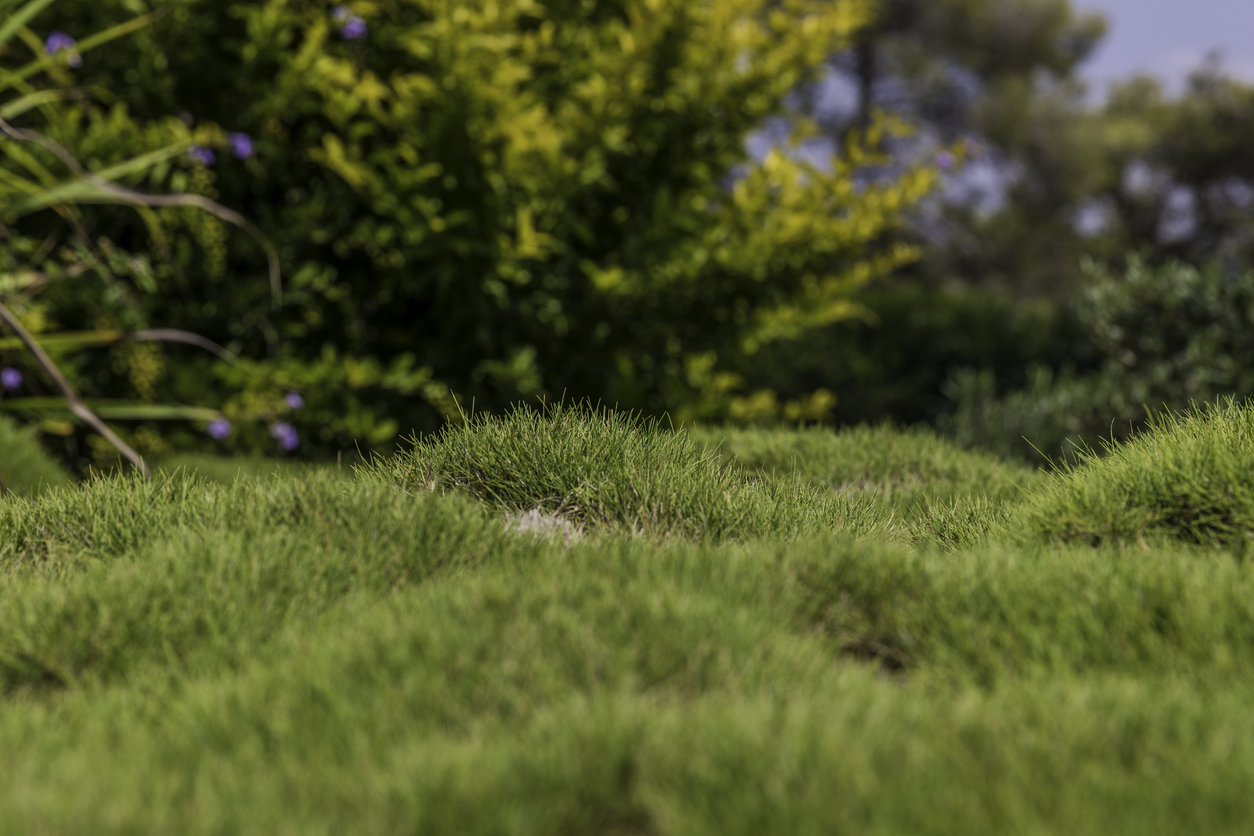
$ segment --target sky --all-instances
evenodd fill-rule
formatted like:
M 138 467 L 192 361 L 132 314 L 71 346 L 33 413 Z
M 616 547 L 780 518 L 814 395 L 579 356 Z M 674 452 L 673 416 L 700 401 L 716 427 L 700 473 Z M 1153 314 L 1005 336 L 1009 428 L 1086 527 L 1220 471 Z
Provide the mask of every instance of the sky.
M 1103 12 L 1111 25 L 1106 38 L 1081 71 L 1099 97 L 1108 83 L 1138 73 L 1147 73 L 1166 81 L 1171 92 L 1179 92 L 1190 70 L 1197 67 L 1211 50 L 1220 50 L 1225 57 L 1224 65 L 1230 74 L 1243 80 L 1254 82 L 1254 0 L 1072 0 L 1076 9 Z
M 1172 94 L 1181 92 L 1188 74 L 1203 63 L 1209 53 L 1217 50 L 1223 55 L 1226 72 L 1242 80 L 1254 83 L 1254 0 L 1071 0 L 1076 10 L 1102 12 L 1110 23 L 1107 34 L 1092 56 L 1080 69 L 1080 74 L 1090 85 L 1094 100 L 1100 101 L 1108 83 L 1127 79 L 1136 74 L 1150 74 L 1163 80 Z M 758 158 L 781 142 L 786 132 L 761 130 L 748 137 L 749 150 Z M 802 153 L 821 165 L 831 154 L 830 143 L 818 143 Z M 852 97 L 852 88 L 832 87 L 836 99 Z

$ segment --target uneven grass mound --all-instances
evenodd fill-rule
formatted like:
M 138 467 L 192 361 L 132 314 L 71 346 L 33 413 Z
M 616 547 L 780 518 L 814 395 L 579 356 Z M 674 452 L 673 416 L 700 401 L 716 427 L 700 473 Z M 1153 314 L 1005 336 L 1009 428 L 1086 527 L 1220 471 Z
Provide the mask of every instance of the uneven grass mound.
M 14 501 L 0 520 L 5 571 L 0 573 L 0 699 L 17 692 L 67 688 L 122 679 L 148 664 L 171 671 L 228 665 L 265 642 L 283 624 L 304 623 L 353 596 L 385 596 L 455 569 L 491 561 L 503 565 L 542 546 L 510 535 L 474 503 L 458 496 L 412 496 L 369 480 L 346 485 L 327 477 L 273 478 L 223 486 L 186 479 L 144 480 L 116 476 L 99 479 L 79 491 L 60 491 L 38 502 Z
M 859 535 L 889 536 L 892 526 L 883 505 L 863 496 L 831 494 L 801 480 L 765 479 L 728 467 L 685 435 L 662 431 L 655 423 L 612 411 L 558 404 L 539 409 L 518 408 L 502 417 L 478 417 L 429 439 L 415 440 L 412 450 L 375 465 L 375 473 L 410 490 L 463 490 L 496 509 L 514 513 L 538 509 L 581 526 L 666 537 L 675 536 L 732 539 L 768 536 L 786 537 L 835 531 Z
M 1083 456 L 1078 465 L 1045 484 L 1036 497 L 1025 506 L 1020 519 L 1030 533 L 1053 540 L 1086 542 L 1090 544 L 1140 542 L 1150 538 L 1165 538 L 1206 545 L 1248 545 L 1254 543 L 1254 405 L 1228 400 L 1217 405 L 1198 407 L 1186 415 L 1163 414 L 1152 421 L 1147 431 L 1127 443 L 1109 447 L 1101 457 L 1094 452 Z
M 637 519 L 658 519 L 673 534 L 710 519 L 738 538 L 746 530 L 806 531 L 825 518 L 818 485 L 721 466 L 680 438 L 639 423 L 585 409 L 512 416 L 451 431 L 422 449 L 345 474 L 307 469 L 217 482 L 182 471 L 147 481 L 115 475 L 0 507 L 0 834 L 516 833 L 731 834 L 1048 834 L 1245 833 L 1254 814 L 1254 718 L 1249 709 L 1254 660 L 1254 564 L 1207 545 L 1098 546 L 1013 541 L 946 550 L 847 534 L 726 540 L 625 536 Z M 594 537 L 522 537 L 523 505 L 578 497 Z M 973 538 L 1003 511 L 974 480 L 933 522 L 954 541 Z M 685 495 L 720 509 L 713 484 L 733 501 L 767 504 L 772 480 L 794 492 L 793 518 L 692 512 Z
M 209 482 L 228 485 L 240 480 L 263 479 L 277 475 L 299 475 L 325 469 L 304 463 L 278 461 L 270 459 L 240 456 L 230 457 L 195 454 L 179 454 L 165 458 L 156 464 L 156 470 L 169 474 L 182 474 L 195 477 Z
M 37 430 L 32 426 L 21 425 L 4 416 L 0 416 L 0 476 L 6 490 L 21 496 L 31 496 L 50 489 L 71 484 L 73 480 L 65 468 L 51 457 L 42 447 Z
M 899 513 L 911 519 L 923 513 L 928 505 L 977 494 L 992 502 L 1018 500 L 1041 479 L 1042 473 L 983 452 L 965 450 L 925 429 L 862 426 L 837 432 L 826 428 L 791 430 L 702 427 L 687 432 L 695 446 L 707 449 L 749 471 L 800 475 L 818 484 L 836 490 L 872 493 L 895 506 Z

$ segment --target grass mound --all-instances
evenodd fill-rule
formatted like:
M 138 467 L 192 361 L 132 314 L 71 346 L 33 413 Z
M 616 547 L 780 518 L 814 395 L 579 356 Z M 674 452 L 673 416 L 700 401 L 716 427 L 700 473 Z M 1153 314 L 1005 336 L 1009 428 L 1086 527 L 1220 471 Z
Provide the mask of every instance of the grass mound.
M 415 441 L 411 450 L 375 466 L 374 472 L 411 490 L 461 489 L 498 510 L 515 513 L 537 509 L 575 524 L 610 531 L 627 531 L 661 537 L 677 536 L 734 539 L 769 536 L 786 537 L 837 530 L 864 536 L 888 536 L 892 525 L 880 505 L 863 496 L 830 494 L 802 480 L 759 478 L 725 466 L 683 434 L 664 432 L 655 423 L 612 411 L 559 404 L 536 410 L 520 407 L 501 418 L 477 416 L 463 425 L 449 427 L 432 439 Z
M 21 496 L 31 496 L 50 489 L 71 484 L 73 479 L 64 466 L 53 459 L 43 448 L 37 431 L 33 426 L 21 425 L 6 416 L 0 416 L 0 477 L 8 491 Z
M 474 423 L 347 474 L 309 468 L 268 475 L 165 473 L 150 482 L 116 475 L 0 505 L 0 833 L 470 833 L 772 834 L 1243 833 L 1254 818 L 1254 715 L 1249 709 L 1254 666 L 1254 564 L 1210 545 L 1159 541 L 1148 547 L 1001 540 L 972 547 L 982 533 L 1007 524 L 1008 496 L 988 491 L 978 468 L 926 508 L 936 547 L 910 546 L 890 527 L 832 526 L 819 477 L 755 473 L 714 460 L 690 438 L 607 413 L 569 408 Z M 903 478 L 891 465 L 927 451 L 917 434 L 865 469 L 880 484 Z M 527 511 L 575 508 L 594 536 L 542 530 L 557 518 Z M 880 522 L 889 514 L 882 491 L 849 489 Z M 795 448 L 821 459 L 820 438 L 802 432 Z M 882 429 L 855 439 L 891 448 L 898 436 Z M 1050 476 L 1040 498 L 1080 476 Z M 777 489 L 796 499 L 767 510 Z M 638 537 L 635 530 L 694 536 Z
M 1102 457 L 1090 452 L 1075 466 L 1045 484 L 1023 510 L 1021 519 L 1028 532 L 1052 540 L 1085 542 L 1089 544 L 1139 542 L 1160 537 L 1200 544 L 1249 546 L 1254 543 L 1254 404 L 1229 401 L 1196 408 L 1186 415 L 1164 414 L 1153 420 L 1148 429 L 1133 440 L 1107 449 Z
M 444 572 L 492 559 L 504 563 L 540 546 L 508 535 L 478 507 L 458 497 L 412 496 L 369 481 L 346 487 L 328 478 L 284 478 L 227 487 L 173 479 L 151 490 L 141 479 L 101 479 L 82 492 L 25 505 L 20 529 L 12 518 L 0 520 L 0 532 L 29 543 L 25 530 L 51 528 L 70 517 L 54 542 L 40 541 L 38 572 L 11 570 L 0 585 L 0 694 L 113 681 L 147 665 L 173 670 L 221 667 L 262 644 L 280 626 L 304 623 L 345 600 L 364 595 L 386 595 Z M 108 512 L 97 526 L 87 529 L 71 512 L 91 507 Z M 148 524 L 125 523 L 134 516 Z M 148 513 L 131 515 L 141 505 Z
M 861 426 L 836 432 L 825 428 L 809 428 L 801 430 L 700 428 L 687 431 L 695 446 L 713 451 L 752 473 L 797 474 L 833 490 L 871 493 L 895 506 L 899 514 L 910 520 L 924 513 L 929 505 L 977 494 L 994 503 L 1017 500 L 1041 478 L 1040 472 L 986 453 L 965 450 L 927 430 Z

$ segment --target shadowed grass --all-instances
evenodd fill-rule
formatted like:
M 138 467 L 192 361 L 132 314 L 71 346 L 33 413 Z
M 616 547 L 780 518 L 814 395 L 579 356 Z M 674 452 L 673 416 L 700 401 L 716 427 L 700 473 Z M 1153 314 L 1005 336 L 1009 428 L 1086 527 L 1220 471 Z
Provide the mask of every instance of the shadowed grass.
M 0 477 L 9 491 L 19 496 L 31 496 L 52 489 L 71 484 L 73 480 L 67 470 L 44 450 L 38 431 L 34 426 L 19 424 L 6 416 L 0 415 Z

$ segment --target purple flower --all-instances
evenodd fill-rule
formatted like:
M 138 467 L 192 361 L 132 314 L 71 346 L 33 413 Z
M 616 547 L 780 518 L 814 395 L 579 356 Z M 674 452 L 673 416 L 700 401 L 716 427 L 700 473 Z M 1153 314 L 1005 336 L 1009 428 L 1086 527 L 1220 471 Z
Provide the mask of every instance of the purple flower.
M 72 51 L 77 47 L 76 39 L 60 31 L 53 31 L 45 41 L 45 54 L 54 55 L 63 51 L 71 51 L 66 62 L 72 67 L 81 66 L 82 61 L 81 56 Z
M 216 161 L 216 156 L 212 150 L 202 146 L 197 145 L 193 145 L 188 151 L 189 156 L 195 161 L 207 166 L 212 164 Z
M 300 409 L 303 405 L 303 398 L 298 392 L 290 392 L 285 396 L 285 400 L 290 409 Z
M 7 390 L 14 390 L 21 386 L 23 375 L 18 369 L 10 367 L 5 367 L 0 373 L 0 385 Z
M 290 451 L 295 449 L 299 444 L 299 437 L 296 430 L 291 424 L 284 422 L 280 422 L 271 426 L 271 435 L 278 441 L 284 450 Z
M 949 170 L 956 162 L 954 155 L 947 151 L 942 151 L 936 155 L 935 160 L 936 165 L 943 171 Z
M 252 156 L 254 152 L 254 147 L 251 139 L 246 133 L 236 132 L 228 135 L 234 156 L 238 159 L 246 159 Z
M 231 424 L 226 418 L 218 418 L 210 422 L 207 427 L 207 433 L 214 439 L 221 440 L 227 437 L 231 431 Z
M 366 23 L 359 17 L 353 16 L 341 27 L 340 31 L 341 37 L 347 40 L 357 40 L 365 38 L 368 31 Z
M 360 17 L 351 13 L 347 7 L 340 5 L 333 10 L 333 18 L 337 24 L 340 24 L 340 36 L 346 40 L 358 40 L 366 37 L 368 30 L 365 21 Z

